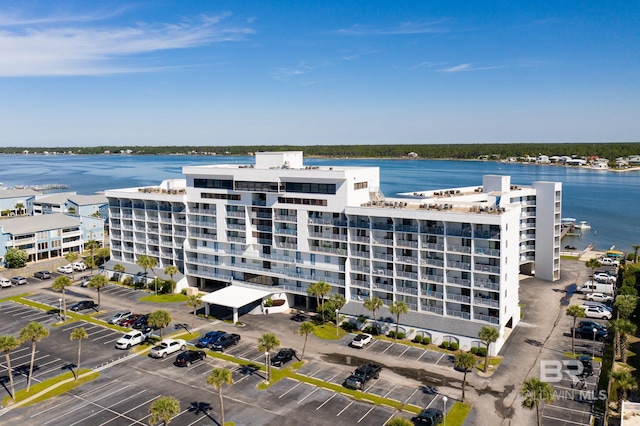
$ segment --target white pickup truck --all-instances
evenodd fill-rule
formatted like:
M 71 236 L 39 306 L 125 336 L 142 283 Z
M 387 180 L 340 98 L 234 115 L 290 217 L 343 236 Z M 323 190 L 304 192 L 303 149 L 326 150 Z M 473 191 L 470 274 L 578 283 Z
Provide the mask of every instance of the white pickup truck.
M 138 330 L 134 330 L 127 333 L 120 338 L 116 341 L 115 346 L 118 349 L 129 349 L 133 346 L 144 342 L 148 340 L 150 333 L 144 333 Z

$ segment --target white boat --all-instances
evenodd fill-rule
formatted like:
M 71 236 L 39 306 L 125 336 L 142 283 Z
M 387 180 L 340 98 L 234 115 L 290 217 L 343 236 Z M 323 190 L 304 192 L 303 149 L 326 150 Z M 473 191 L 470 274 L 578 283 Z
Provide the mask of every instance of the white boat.
M 587 221 L 580 221 L 579 223 L 575 225 L 576 228 L 583 229 L 590 229 L 590 226 Z

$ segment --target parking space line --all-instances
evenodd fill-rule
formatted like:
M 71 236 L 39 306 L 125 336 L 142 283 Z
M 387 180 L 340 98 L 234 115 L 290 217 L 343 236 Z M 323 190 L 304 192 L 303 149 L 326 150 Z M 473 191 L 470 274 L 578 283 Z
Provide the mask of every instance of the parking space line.
M 303 383 L 301 382 L 299 382 L 296 384 L 291 388 L 282 394 L 278 397 L 279 399 L 283 397 L 300 385 Z
M 70 414 L 71 413 L 81 409 L 87 406 L 95 403 L 86 399 L 82 396 L 74 395 L 74 397 L 86 403 L 83 405 L 78 406 L 57 417 L 51 419 L 46 422 L 42 423 L 42 426 L 53 422 Z M 120 392 L 131 386 L 126 384 L 124 387 L 117 389 L 112 392 L 100 396 L 100 399 L 104 399 L 109 396 L 118 392 Z
M 376 407 L 374 406 L 375 407 L 371 407 L 358 421 L 358 423 L 359 423 Z
M 132 395 L 111 405 L 111 407 L 115 406 L 119 404 L 137 396 L 146 391 L 144 388 L 143 390 Z M 118 417 L 113 418 L 101 424 L 100 426 L 102 426 L 111 422 L 114 420 L 119 419 L 119 415 Z M 133 410 L 138 408 L 144 404 L 140 404 L 135 407 L 129 410 L 122 413 L 121 414 L 123 415 Z M 145 403 L 146 404 L 152 401 L 157 398 L 157 397 L 151 399 Z
M 435 362 L 435 364 L 438 364 L 441 360 L 446 354 L 447 353 L 442 353 L 442 354 L 438 360 L 438 361 Z
M 552 408 L 559 409 L 563 411 L 571 411 L 582 414 L 591 414 L 591 410 L 590 409 L 586 411 L 585 410 L 581 410 L 573 409 L 561 406 L 550 405 L 546 405 L 545 408 L 547 407 Z
M 550 419 L 555 420 L 566 423 L 570 423 L 578 425 L 589 426 L 590 423 L 582 423 L 554 417 L 542 415 L 543 418 L 547 418 Z
M 391 419 L 392 418 L 395 416 L 396 412 L 393 412 L 389 417 L 383 424 L 383 425 L 387 425 L 388 423 Z
M 319 406 L 316 409 L 317 412 L 320 409 L 332 399 L 338 394 L 334 393 L 332 393 L 334 394 L 330 397 L 324 402 Z
M 397 386 L 398 385 L 394 385 L 383 397 L 386 398 Z
M 198 423 L 203 419 L 209 416 L 207 415 L 209 414 L 206 414 L 204 415 L 200 418 L 186 426 L 193 426 L 193 425 Z
M 319 370 L 314 373 L 309 375 L 309 377 L 313 377 L 325 368 L 324 366 L 319 369 L 321 370 Z
M 404 402 L 405 404 L 416 394 L 418 390 L 421 390 L 418 388 L 416 388 L 412 394 L 407 398 L 406 398 Z
M 392 344 L 390 345 L 385 349 L 381 352 L 381 356 L 383 354 L 393 346 L 394 346 L 394 343 L 390 343 Z
M 321 388 L 317 387 L 316 388 L 299 401 L 296 403 L 299 405 L 301 403 L 314 393 L 320 389 Z
M 365 351 L 368 350 L 380 340 L 374 339 L 368 346 L 364 348 Z
M 107 335 L 92 339 L 95 343 L 96 342 L 103 339 L 107 338 L 111 338 L 115 339 L 116 337 L 115 335 L 114 337 L 112 333 L 109 334 L 107 334 Z M 108 343 L 110 342 L 106 342 L 104 344 Z
M 428 408 L 437 400 L 438 396 L 437 394 L 436 397 L 433 398 L 425 408 Z
M 411 347 L 412 346 L 407 346 L 407 348 L 398 356 L 399 358 L 403 356 Z
M 339 416 L 353 404 L 354 404 L 355 401 L 351 401 L 348 405 L 335 415 L 337 416 L 335 417 Z

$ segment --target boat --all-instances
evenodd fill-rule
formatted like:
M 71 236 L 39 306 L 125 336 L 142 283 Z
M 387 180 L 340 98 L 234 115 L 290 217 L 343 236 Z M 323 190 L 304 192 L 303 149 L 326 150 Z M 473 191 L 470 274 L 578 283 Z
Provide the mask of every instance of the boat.
M 564 248 L 567 250 L 576 250 L 576 247 L 575 246 L 567 245 Z
M 587 221 L 580 221 L 579 223 L 575 225 L 576 228 L 583 229 L 589 229 L 591 228 Z

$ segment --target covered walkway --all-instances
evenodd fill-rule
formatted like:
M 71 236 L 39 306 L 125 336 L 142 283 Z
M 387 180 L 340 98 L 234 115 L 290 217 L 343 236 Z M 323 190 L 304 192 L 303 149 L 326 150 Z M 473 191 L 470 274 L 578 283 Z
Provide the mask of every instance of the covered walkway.
M 208 316 L 210 312 L 210 305 L 217 305 L 227 307 L 233 309 L 233 323 L 238 322 L 238 317 L 239 309 L 258 301 L 262 302 L 266 298 L 272 295 L 272 292 L 258 289 L 250 288 L 235 285 L 231 285 L 203 296 L 201 301 L 205 303 L 205 314 Z

